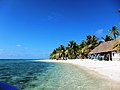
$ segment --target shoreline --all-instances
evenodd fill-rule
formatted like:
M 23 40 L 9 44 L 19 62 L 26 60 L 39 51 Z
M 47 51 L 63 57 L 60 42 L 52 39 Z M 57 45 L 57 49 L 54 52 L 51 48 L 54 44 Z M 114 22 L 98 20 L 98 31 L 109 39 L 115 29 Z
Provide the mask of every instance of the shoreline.
M 62 63 L 66 63 L 76 65 L 81 67 L 81 65 L 84 69 L 84 67 L 88 69 L 89 70 L 91 70 L 98 73 L 99 74 L 103 75 L 109 78 L 114 81 L 119 82 L 120 82 L 120 61 L 98 61 L 87 59 L 82 60 L 84 59 L 74 59 L 72 60 L 36 60 L 34 61 L 45 62 L 51 62 Z

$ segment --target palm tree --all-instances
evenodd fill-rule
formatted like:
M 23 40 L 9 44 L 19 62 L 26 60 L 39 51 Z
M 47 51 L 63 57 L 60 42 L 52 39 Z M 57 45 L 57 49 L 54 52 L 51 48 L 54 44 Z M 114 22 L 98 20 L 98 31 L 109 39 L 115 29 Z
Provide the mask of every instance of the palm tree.
M 68 48 L 68 57 L 69 59 L 73 59 L 77 58 L 78 53 L 77 55 L 78 48 L 78 44 L 74 41 L 70 41 L 67 48 Z
M 118 9 L 119 14 L 120 13 L 120 9 Z
M 93 36 L 89 35 L 88 35 L 86 40 L 83 40 L 79 46 L 75 41 L 70 41 L 67 47 L 66 47 L 63 45 L 61 45 L 57 48 L 50 54 L 50 58 L 53 59 L 64 59 L 68 58 L 71 59 L 75 59 L 79 57 L 85 59 L 83 58 L 88 58 L 88 56 L 89 52 L 93 49 L 98 45 L 99 45 L 98 39 L 94 34 Z
M 113 50 L 115 47 L 117 51 L 120 51 L 120 36 L 115 42 L 113 45 Z
M 50 59 L 56 59 L 56 50 L 52 50 L 54 51 L 50 54 Z
M 60 58 L 63 59 L 65 59 L 66 55 L 65 53 L 66 49 L 67 48 L 63 45 L 60 45 L 59 49 L 60 48 L 61 55 Z
M 112 36 L 106 35 L 105 38 L 103 36 L 102 38 L 105 42 L 108 41 L 114 40 L 110 37 Z
M 118 27 L 117 26 L 113 26 L 111 30 L 110 31 L 110 35 L 111 39 L 113 34 L 114 38 L 115 40 L 117 38 L 119 34 Z
M 98 44 L 98 39 L 95 35 L 91 36 L 89 36 L 91 35 L 87 36 L 86 43 L 87 47 L 89 50 L 90 51 L 95 48 Z
M 84 41 L 83 39 L 80 45 L 80 50 L 79 51 L 81 60 L 82 59 L 87 58 L 86 54 L 87 50 L 86 48 L 87 46 L 85 39 Z
M 99 45 L 98 39 L 94 34 L 93 36 L 89 35 L 88 34 L 86 41 L 83 40 L 81 44 L 80 45 L 80 50 L 82 51 L 79 51 L 82 59 L 84 58 L 88 58 L 88 56 L 89 52 L 95 48 L 95 47 Z

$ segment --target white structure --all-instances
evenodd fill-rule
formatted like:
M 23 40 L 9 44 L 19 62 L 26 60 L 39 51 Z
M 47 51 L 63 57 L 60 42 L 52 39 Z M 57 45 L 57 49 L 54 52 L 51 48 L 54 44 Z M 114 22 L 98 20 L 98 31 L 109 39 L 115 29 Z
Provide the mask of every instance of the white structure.
M 92 50 L 89 54 L 90 55 L 92 55 L 96 57 L 99 55 L 104 56 L 104 60 L 108 60 L 115 61 L 119 60 L 120 62 L 120 50 L 119 52 L 115 49 L 113 49 L 113 45 L 115 41 L 116 40 L 111 40 L 113 41 L 109 41 L 101 43 L 101 44 Z
M 120 61 L 120 52 L 117 52 L 113 51 L 112 54 L 112 60 L 114 61 L 118 60 L 116 61 Z

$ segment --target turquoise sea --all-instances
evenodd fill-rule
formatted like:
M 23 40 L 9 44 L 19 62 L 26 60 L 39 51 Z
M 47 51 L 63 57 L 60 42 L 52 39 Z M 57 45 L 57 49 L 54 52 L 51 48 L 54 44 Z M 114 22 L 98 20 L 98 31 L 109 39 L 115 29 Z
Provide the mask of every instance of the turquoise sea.
M 68 64 L 59 63 L 43 62 L 37 62 L 33 60 L 20 60 L 16 59 L 18 60 L 0 60 L 0 81 L 13 85 L 17 87 L 22 90 L 114 90 L 111 84 L 112 83 L 110 79 L 104 78 L 97 74 L 92 72 L 85 69 L 83 69 L 74 65 Z

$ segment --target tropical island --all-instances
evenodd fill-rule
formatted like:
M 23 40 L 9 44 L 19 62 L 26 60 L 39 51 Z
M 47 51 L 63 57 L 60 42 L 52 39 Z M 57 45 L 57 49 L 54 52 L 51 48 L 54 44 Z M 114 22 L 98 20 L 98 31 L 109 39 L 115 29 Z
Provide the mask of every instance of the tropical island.
M 118 85 L 120 82 L 120 48 L 120 36 L 119 38 L 120 32 L 120 28 L 119 30 L 118 26 L 114 26 L 110 28 L 109 33 L 109 34 L 104 37 L 99 38 L 95 35 L 90 35 L 86 36 L 86 40 L 82 40 L 80 44 L 78 44 L 73 40 L 69 42 L 68 46 L 61 45 L 55 49 L 53 51 L 50 55 L 50 59 L 52 59 L 53 60 L 48 60 L 45 62 L 57 62 L 68 63 L 79 66 L 81 67 L 81 66 L 88 69 L 96 72 L 103 75 L 108 77 L 112 79 L 113 80 L 118 81 L 117 86 L 114 86 L 119 90 L 120 88 Z M 117 11 L 120 12 L 120 9 Z M 113 62 L 110 62 L 111 61 Z
M 1 0 L 0 17 L 0 33 L 1 31 L 0 40 L 0 90 L 5 90 L 11 86 L 11 88 L 14 87 L 19 90 L 73 90 L 120 90 L 120 28 L 119 24 L 120 20 L 120 1 L 114 0 Z
M 115 90 L 116 90 L 117 87 L 118 90 L 120 89 L 119 85 L 120 81 L 120 48 L 120 36 L 119 38 L 120 33 L 118 28 L 117 26 L 113 26 L 109 31 L 110 31 L 110 35 L 106 35 L 106 37 L 101 37 L 102 40 L 98 39 L 97 36 L 93 35 L 94 36 L 88 35 L 86 38 L 86 40 L 84 40 L 80 43 L 82 44 L 78 44 L 74 41 L 70 41 L 67 47 L 66 47 L 63 45 L 61 45 L 53 51 L 50 55 L 50 59 L 53 59 L 51 60 L 46 60 L 46 62 L 53 62 L 66 63 L 79 66 L 87 69 L 90 70 L 94 71 L 100 74 L 108 77 L 112 80 L 118 83 L 115 84 Z M 113 62 L 110 62 L 111 61 Z
M 63 58 L 63 60 L 70 59 L 96 59 L 103 60 L 101 59 L 106 60 L 112 60 L 112 53 L 113 54 L 118 54 L 120 49 L 119 43 L 120 39 L 119 34 L 120 36 L 119 28 L 117 26 L 113 26 L 109 31 L 110 31 L 110 35 L 106 35 L 106 37 L 104 37 L 98 38 L 98 37 L 94 35 L 90 35 L 86 36 L 86 40 L 81 40 L 83 41 L 79 44 L 78 44 L 74 41 L 70 41 L 68 45 L 68 46 L 61 45 L 53 51 L 50 55 L 50 59 L 55 59 L 59 60 L 58 59 L 62 60 Z M 118 56 L 114 58 L 117 58 L 117 60 L 120 60 L 120 56 Z M 113 55 L 114 56 L 116 55 Z

